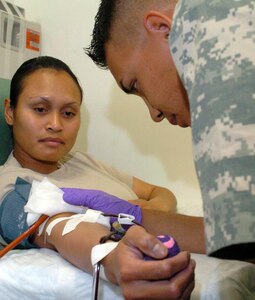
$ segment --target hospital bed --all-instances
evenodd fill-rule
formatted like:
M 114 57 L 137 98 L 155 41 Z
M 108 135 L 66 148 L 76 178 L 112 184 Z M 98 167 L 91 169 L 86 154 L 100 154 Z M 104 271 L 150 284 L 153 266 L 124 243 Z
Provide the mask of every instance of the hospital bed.
M 80 270 L 65 260 L 57 253 L 48 249 L 32 249 L 28 250 L 12 250 L 0 260 L 0 300 L 14 300 L 18 299 L 27 300 L 58 300 L 91 299 L 92 285 L 92 276 Z M 196 286 L 191 296 L 191 300 L 203 299 L 214 300 L 218 299 L 229 300 L 237 300 L 241 299 L 250 300 L 255 300 L 255 266 L 249 263 L 235 261 L 221 260 L 207 257 L 206 255 L 192 254 L 197 263 L 196 272 Z M 8 95 L 9 85 L 8 81 L 0 80 L 0 164 L 3 164 L 11 150 L 11 138 L 9 128 L 6 126 L 3 115 L 3 100 L 5 95 Z M 99 299 L 108 300 L 116 300 L 123 299 L 119 287 L 110 283 L 101 280 L 99 288 Z M 199 210 L 202 215 L 202 209 L 201 204 L 179 203 L 179 212 L 186 214 L 197 215 Z

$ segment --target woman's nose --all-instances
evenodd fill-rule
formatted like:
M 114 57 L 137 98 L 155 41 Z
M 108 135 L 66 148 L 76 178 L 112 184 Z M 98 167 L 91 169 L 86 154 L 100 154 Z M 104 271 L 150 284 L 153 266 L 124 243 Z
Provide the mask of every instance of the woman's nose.
M 55 113 L 50 114 L 48 121 L 47 128 L 48 131 L 52 131 L 57 132 L 62 130 L 62 126 L 61 117 L 59 114 L 54 112 Z

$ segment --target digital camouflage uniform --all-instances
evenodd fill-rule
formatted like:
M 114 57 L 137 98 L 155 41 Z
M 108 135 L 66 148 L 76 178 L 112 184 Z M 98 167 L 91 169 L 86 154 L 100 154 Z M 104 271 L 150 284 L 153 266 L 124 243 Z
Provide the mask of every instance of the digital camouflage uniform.
M 188 93 L 192 118 L 192 129 L 194 158 L 201 189 L 204 206 L 205 226 L 207 253 L 210 254 L 229 245 L 244 243 L 253 243 L 253 250 L 255 241 L 255 1 L 241 0 L 183 0 L 178 3 L 175 11 L 172 29 L 169 41 L 172 54 L 179 73 Z

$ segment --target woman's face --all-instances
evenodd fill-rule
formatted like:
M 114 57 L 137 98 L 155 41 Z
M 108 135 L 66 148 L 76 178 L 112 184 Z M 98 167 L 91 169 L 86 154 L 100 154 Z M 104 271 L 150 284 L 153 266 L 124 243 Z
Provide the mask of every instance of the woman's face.
M 80 114 L 81 96 L 80 91 L 77 85 L 67 72 L 50 69 L 41 69 L 34 72 L 25 78 L 23 82 L 23 88 L 20 95 L 15 109 L 10 108 L 10 104 L 8 100 L 5 106 L 7 123 L 13 127 L 14 145 L 14 156 L 23 167 L 30 168 L 36 171 L 44 173 L 49 173 L 57 168 L 58 161 L 70 151 L 75 142 L 80 125 Z

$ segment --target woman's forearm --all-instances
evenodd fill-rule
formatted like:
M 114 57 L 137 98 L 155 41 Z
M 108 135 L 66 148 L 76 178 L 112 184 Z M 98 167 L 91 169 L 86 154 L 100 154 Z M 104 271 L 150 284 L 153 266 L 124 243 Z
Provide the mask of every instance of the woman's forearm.
M 36 236 L 34 243 L 41 247 L 53 249 L 59 252 L 63 257 L 76 266 L 81 269 L 88 272 L 92 273 L 91 256 L 91 249 L 98 244 L 101 237 L 106 235 L 110 232 L 106 227 L 96 223 L 81 222 L 73 231 L 63 236 L 62 234 L 66 221 L 62 221 L 54 227 L 50 235 L 45 232 L 47 225 L 45 226 L 44 233 L 40 236 Z M 177 240 L 181 250 L 185 250 L 196 253 L 205 253 L 205 244 L 203 224 L 203 218 L 199 217 L 193 217 L 172 213 L 151 210 L 143 209 L 143 225 L 148 232 L 154 235 L 167 234 L 172 236 Z M 63 214 L 56 216 L 59 217 L 67 216 L 72 214 Z
M 92 273 L 91 257 L 91 250 L 95 245 L 99 244 L 100 238 L 108 234 L 109 230 L 104 226 L 96 223 L 82 222 L 71 232 L 63 236 L 62 233 L 64 228 L 67 221 L 63 221 L 54 226 L 49 236 L 45 231 L 47 226 L 46 224 L 43 234 L 41 236 L 37 236 L 34 240 L 35 244 L 42 248 L 49 248 L 58 251 L 63 257 L 74 265 L 83 270 L 87 272 Z M 64 217 L 72 214 L 61 214 L 56 217 Z M 57 218 L 55 217 L 50 220 Z

